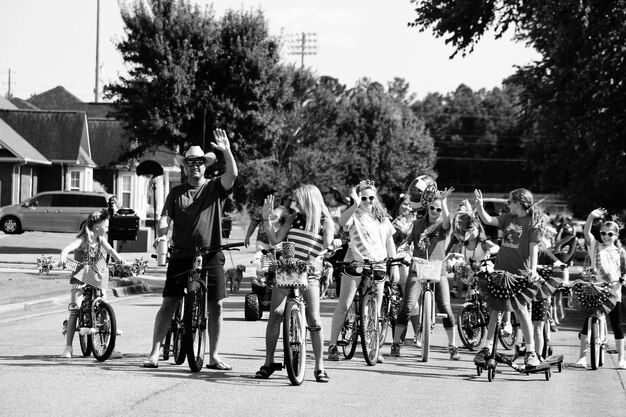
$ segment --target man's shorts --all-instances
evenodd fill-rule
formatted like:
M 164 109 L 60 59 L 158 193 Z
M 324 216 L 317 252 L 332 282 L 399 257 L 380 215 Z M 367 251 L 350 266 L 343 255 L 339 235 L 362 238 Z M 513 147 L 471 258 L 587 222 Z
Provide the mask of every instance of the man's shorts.
M 207 277 L 207 288 L 208 300 L 212 300 L 219 301 L 226 297 L 226 283 L 224 271 L 225 257 L 222 252 L 218 252 L 209 256 L 205 256 L 203 265 L 202 276 L 203 278 Z M 163 297 L 184 297 L 184 290 L 188 284 L 190 270 L 192 269 L 194 257 L 182 257 L 178 258 L 170 258 L 168 266 L 165 284 L 163 291 Z

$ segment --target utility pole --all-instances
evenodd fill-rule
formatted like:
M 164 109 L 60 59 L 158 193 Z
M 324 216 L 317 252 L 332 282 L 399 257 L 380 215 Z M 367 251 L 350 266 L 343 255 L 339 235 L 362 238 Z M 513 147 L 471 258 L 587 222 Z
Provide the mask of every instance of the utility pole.
M 301 61 L 301 67 L 304 67 L 304 55 L 317 55 L 317 33 L 308 33 L 302 32 L 300 33 L 287 34 L 287 42 L 289 43 L 288 50 L 289 50 L 288 54 L 293 55 L 300 55 Z
M 97 17 L 96 40 L 96 55 L 95 78 L 95 86 L 94 90 L 95 98 L 95 102 L 98 103 L 99 101 L 99 72 L 100 68 L 99 61 L 99 48 L 100 26 L 100 0 L 97 0 Z
M 8 89 L 7 93 L 6 98 L 10 100 L 12 98 L 11 85 L 11 68 L 9 68 L 8 73 Z

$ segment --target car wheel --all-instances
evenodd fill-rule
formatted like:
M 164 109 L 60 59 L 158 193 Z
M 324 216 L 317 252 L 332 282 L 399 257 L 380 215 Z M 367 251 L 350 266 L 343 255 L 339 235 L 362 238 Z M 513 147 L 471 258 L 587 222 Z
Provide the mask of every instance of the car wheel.
M 22 232 L 21 224 L 18 218 L 12 216 L 8 216 L 3 218 L 1 222 L 1 227 L 3 232 L 7 234 L 17 234 Z

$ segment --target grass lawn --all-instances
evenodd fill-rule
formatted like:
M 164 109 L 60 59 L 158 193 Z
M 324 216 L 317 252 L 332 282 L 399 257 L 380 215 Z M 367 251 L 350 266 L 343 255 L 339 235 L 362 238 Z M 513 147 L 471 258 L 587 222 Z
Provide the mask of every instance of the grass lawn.
M 69 301 L 69 292 L 70 288 L 69 281 L 69 274 L 51 274 L 49 275 L 26 272 L 12 272 L 8 273 L 2 272 L 0 275 L 0 305 L 3 305 L 25 301 L 29 301 L 60 296 L 66 294 Z

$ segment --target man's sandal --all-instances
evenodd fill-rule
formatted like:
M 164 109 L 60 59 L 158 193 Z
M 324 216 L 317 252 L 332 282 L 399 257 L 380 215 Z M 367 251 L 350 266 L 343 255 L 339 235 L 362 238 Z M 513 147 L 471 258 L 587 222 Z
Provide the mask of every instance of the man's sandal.
M 314 372 L 314 373 L 316 380 L 316 382 L 320 382 L 325 383 L 329 382 L 330 379 L 326 372 L 323 370 L 318 370 Z
M 261 366 L 260 370 L 256 372 L 255 377 L 255 378 L 260 379 L 268 379 L 274 372 L 278 370 L 279 372 L 282 368 L 282 365 L 278 363 L 273 363 L 269 366 Z

